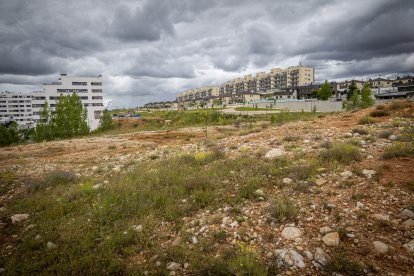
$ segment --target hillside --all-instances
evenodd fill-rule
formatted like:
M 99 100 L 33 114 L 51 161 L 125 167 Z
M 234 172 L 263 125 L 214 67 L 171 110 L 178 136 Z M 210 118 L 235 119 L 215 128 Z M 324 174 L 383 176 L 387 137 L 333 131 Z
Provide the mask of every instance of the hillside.
M 206 135 L 204 127 L 188 127 L 123 133 L 0 148 L 0 270 L 4 275 L 39 274 L 258 275 L 330 275 L 335 272 L 345 275 L 388 274 L 411 274 L 414 262 L 414 102 L 404 101 L 359 111 L 306 117 L 302 120 L 270 125 L 268 121 L 247 123 L 238 128 L 233 125 L 209 126 Z M 141 125 L 124 121 L 123 125 L 137 127 Z

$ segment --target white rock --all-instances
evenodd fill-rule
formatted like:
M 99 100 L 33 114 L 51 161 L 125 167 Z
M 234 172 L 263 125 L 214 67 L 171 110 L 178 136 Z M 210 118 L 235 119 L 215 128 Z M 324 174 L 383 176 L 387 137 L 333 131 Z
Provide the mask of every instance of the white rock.
M 265 197 L 265 193 L 262 191 L 264 190 L 258 189 L 253 193 L 257 196 L 260 197 Z
M 414 212 L 408 209 L 404 209 L 401 213 L 400 217 L 403 219 L 407 219 L 409 218 L 414 219 Z
M 193 244 L 197 244 L 198 242 L 197 238 L 194 236 L 192 236 L 192 242 Z
M 279 148 L 275 148 L 270 150 L 265 154 L 265 158 L 269 159 L 273 159 L 284 155 L 286 154 L 283 150 Z
M 137 232 L 141 232 L 143 230 L 143 226 L 141 225 L 135 225 L 131 227 L 134 229 L 133 230 Z
M 380 221 L 388 221 L 390 220 L 389 215 L 381 214 L 375 214 L 374 213 L 373 218 Z
M 27 214 L 16 214 L 12 216 L 11 215 L 11 219 L 13 224 L 16 223 L 21 222 L 28 219 L 29 217 L 29 215 Z
M 327 233 L 322 239 L 325 245 L 330 246 L 338 246 L 339 244 L 339 236 L 338 232 L 329 232 L 331 233 Z
M 233 220 L 229 217 L 224 217 L 222 220 L 222 224 L 226 225 L 227 224 L 228 224 Z
M 49 249 L 53 249 L 57 247 L 55 244 L 49 241 L 48 243 L 47 241 L 47 248 Z
M 321 234 L 325 234 L 333 231 L 332 230 L 330 227 L 325 226 L 325 227 L 320 228 L 320 232 Z
M 227 212 L 231 212 L 233 208 L 231 207 L 226 206 L 223 210 L 225 211 L 223 212 L 229 213 Z
M 294 182 L 293 181 L 291 178 L 284 178 L 282 181 L 282 183 L 288 185 Z
M 414 228 L 414 220 L 410 218 L 411 219 L 406 220 L 403 224 L 402 222 L 402 226 L 404 227 L 404 229 L 408 230 Z
M 233 221 L 230 225 L 233 229 L 234 228 L 238 226 L 238 222 L 237 221 Z
M 301 237 L 302 234 L 300 229 L 299 229 L 295 227 L 285 227 L 282 232 L 281 235 L 284 239 L 289 240 L 293 240 L 297 238 Z
M 414 253 L 414 239 L 411 240 L 411 241 L 403 245 L 406 249 L 408 251 L 411 253 Z
M 179 268 L 180 270 L 181 265 L 178 263 L 173 262 L 169 262 L 167 265 L 167 270 L 174 271 L 178 270 Z
M 96 184 L 91 187 L 94 189 L 98 189 L 103 185 L 101 184 Z
M 319 178 L 315 180 L 315 184 L 319 186 L 320 186 L 326 183 L 327 181 L 325 179 Z
M 287 267 L 304 268 L 305 266 L 304 260 L 302 255 L 301 255 L 296 251 L 292 249 L 287 250 L 285 249 L 278 249 L 274 251 L 276 252 L 277 260 L 279 267 L 283 267 L 283 266 Z
M 358 201 L 357 204 L 356 208 L 357 207 L 359 209 L 363 208 L 364 207 L 364 203 L 363 205 L 362 203 Z
M 313 255 L 310 251 L 306 250 L 305 252 L 304 250 L 304 254 L 308 260 L 311 260 L 309 261 L 313 260 Z
M 394 141 L 398 139 L 398 136 L 394 135 L 390 135 L 388 139 Z
M 381 255 L 385 254 L 389 251 L 389 247 L 385 244 L 379 241 L 374 241 L 373 243 L 374 251 L 376 255 Z
M 326 266 L 329 262 L 331 259 L 331 257 L 320 248 L 316 248 L 316 250 L 314 254 L 314 260 L 318 263 L 323 266 Z
M 345 171 L 340 174 L 343 178 L 348 178 L 353 176 L 353 173 L 349 171 Z
M 362 172 L 362 174 L 368 178 L 369 179 L 371 179 L 373 175 L 377 174 L 376 173 L 376 171 L 374 170 L 370 170 L 364 169 Z

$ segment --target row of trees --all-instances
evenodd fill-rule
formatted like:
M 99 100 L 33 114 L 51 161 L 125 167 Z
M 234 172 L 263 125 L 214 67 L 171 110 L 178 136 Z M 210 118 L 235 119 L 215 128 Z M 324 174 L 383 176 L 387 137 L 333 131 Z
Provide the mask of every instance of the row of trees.
M 12 123 L 6 126 L 1 126 L 0 124 L 0 147 L 8 146 L 15 143 L 19 143 L 21 139 L 16 122 L 12 122 Z

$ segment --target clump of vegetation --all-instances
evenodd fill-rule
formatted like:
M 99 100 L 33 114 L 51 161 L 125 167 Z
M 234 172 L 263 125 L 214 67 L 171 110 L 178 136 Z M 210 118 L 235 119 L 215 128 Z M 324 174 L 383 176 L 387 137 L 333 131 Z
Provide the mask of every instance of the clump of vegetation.
M 17 123 L 13 122 L 7 126 L 1 126 L 0 124 L 0 147 L 3 147 L 8 146 L 13 144 L 17 144 L 22 141 L 17 127 Z
M 382 117 L 390 115 L 389 112 L 383 109 L 379 109 L 375 110 L 371 112 L 370 111 L 370 116 L 373 117 Z
M 368 131 L 362 128 L 354 128 L 353 130 L 352 128 L 352 133 L 358 133 L 360 135 L 367 135 L 368 133 Z
M 372 124 L 376 123 L 376 119 L 370 116 L 367 116 L 363 117 L 358 120 L 358 124 L 362 125 L 367 124 Z
M 100 122 L 97 132 L 103 132 L 112 129 L 113 127 L 112 115 L 111 114 L 108 110 L 105 109 L 102 114 L 100 120 Z M 139 125 L 135 124 L 134 125 L 133 127 L 135 128 Z
M 353 161 L 360 161 L 362 158 L 359 148 L 353 145 L 345 143 L 346 144 L 335 144 L 329 149 L 321 151 L 322 152 L 318 155 L 321 160 L 330 162 L 335 161 L 347 164 Z
M 36 191 L 44 189 L 50 187 L 54 187 L 60 185 L 67 185 L 75 183 L 79 181 L 79 179 L 76 175 L 76 174 L 71 171 L 61 171 L 57 170 L 59 171 L 52 171 L 42 178 L 36 178 L 26 179 L 25 184 L 28 190 L 31 191 Z
M 258 262 L 258 257 L 256 253 L 253 248 L 247 245 L 239 244 L 239 247 L 235 257 L 229 261 L 229 266 L 231 271 L 233 275 L 251 275 L 264 276 L 268 275 L 266 267 L 262 264 Z
M 300 140 L 301 138 L 300 136 L 290 135 L 286 135 L 285 137 L 284 135 L 283 141 L 289 142 L 296 141 Z
M 382 131 L 378 133 L 378 137 L 384 139 L 388 139 L 393 133 L 393 131 L 391 130 L 385 130 L 383 131 Z
M 383 154 L 383 158 L 388 159 L 394 158 L 397 157 L 409 157 L 414 156 L 414 145 L 411 143 L 403 143 L 399 142 L 390 146 L 385 149 Z
M 321 148 L 330 149 L 332 147 L 333 143 L 327 140 L 323 141 L 320 145 Z
M 348 275 L 365 275 L 365 273 L 363 267 L 359 264 L 349 259 L 345 254 L 346 253 L 340 252 L 342 253 L 335 253 L 329 263 L 327 264 L 326 269 L 329 271 L 333 272 L 344 273 Z
M 273 200 L 271 204 L 267 209 L 267 213 L 269 214 L 270 218 L 274 219 L 278 221 L 283 221 L 287 219 L 295 220 L 297 216 L 297 210 L 296 206 L 293 201 L 288 198 L 289 197 L 282 195 L 284 196 L 279 196 Z
M 322 100 L 328 100 L 332 95 L 332 89 L 329 85 L 327 80 L 325 80 L 324 84 L 322 84 L 321 88 L 318 90 L 313 90 L 311 96 L 313 97 L 311 98 L 316 98 Z
M 359 94 L 355 81 L 352 81 L 347 90 L 347 100 L 343 102 L 343 107 L 348 111 L 352 110 L 363 109 L 371 106 L 374 104 L 374 100 L 372 97 L 371 88 L 369 84 L 365 84 L 361 90 Z

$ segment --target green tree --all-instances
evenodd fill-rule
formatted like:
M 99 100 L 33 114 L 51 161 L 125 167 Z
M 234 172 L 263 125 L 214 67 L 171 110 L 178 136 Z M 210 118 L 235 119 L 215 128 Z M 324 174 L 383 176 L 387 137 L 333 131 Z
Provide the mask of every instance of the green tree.
M 49 105 L 47 101 L 45 101 L 45 102 L 42 109 L 40 113 L 40 120 L 37 122 L 36 127 L 33 132 L 33 136 L 32 137 L 34 141 L 38 141 L 49 140 L 53 139 L 53 127 L 51 121 L 52 118 L 50 109 Z
M 98 131 L 105 131 L 111 129 L 113 125 L 112 124 L 112 117 L 111 113 L 107 110 L 104 110 L 101 116 L 100 121 L 100 127 L 99 125 Z
M 325 80 L 324 84 L 323 84 L 318 92 L 318 98 L 322 100 L 328 100 L 332 95 L 332 90 L 330 86 L 329 85 L 327 80 Z
M 0 126 L 0 147 L 3 147 L 19 143 L 21 140 L 16 122 L 12 122 L 10 125 L 6 126 Z
M 360 107 L 362 108 L 366 108 L 371 106 L 374 104 L 374 100 L 371 95 L 371 88 L 369 84 L 364 84 L 364 85 L 361 91 L 361 98 Z
M 361 105 L 361 101 L 359 93 L 358 93 L 356 89 L 351 96 L 350 99 L 344 102 L 344 108 L 347 110 L 353 110 L 358 109 Z
M 347 101 L 349 101 L 354 94 L 354 92 L 357 92 L 358 94 L 358 90 L 355 80 L 352 80 L 350 85 L 348 86 L 346 94 L 347 96 Z

